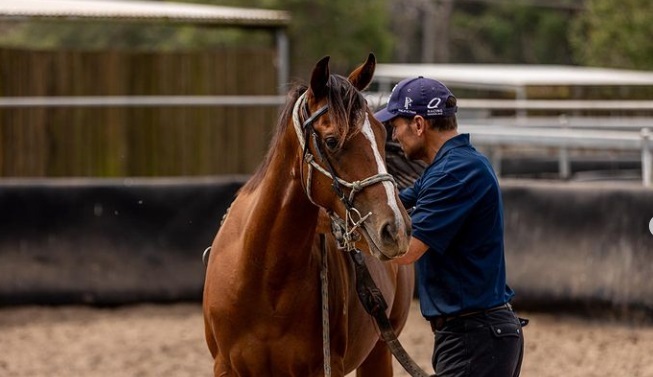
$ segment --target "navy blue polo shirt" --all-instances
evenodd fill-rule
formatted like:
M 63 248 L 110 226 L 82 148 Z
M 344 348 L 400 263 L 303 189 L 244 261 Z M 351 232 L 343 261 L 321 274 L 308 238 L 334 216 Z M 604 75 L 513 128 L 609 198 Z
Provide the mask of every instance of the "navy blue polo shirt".
M 413 236 L 425 243 L 429 248 L 415 264 L 418 275 L 418 289 L 422 314 L 428 319 L 439 316 L 491 308 L 508 302 L 515 293 L 506 285 L 506 275 L 503 236 L 503 206 L 498 180 L 488 160 L 471 145 L 468 134 L 460 134 L 447 141 L 438 152 L 433 161 L 411 187 L 402 190 L 400 197 L 406 208 L 415 207 L 411 214 Z

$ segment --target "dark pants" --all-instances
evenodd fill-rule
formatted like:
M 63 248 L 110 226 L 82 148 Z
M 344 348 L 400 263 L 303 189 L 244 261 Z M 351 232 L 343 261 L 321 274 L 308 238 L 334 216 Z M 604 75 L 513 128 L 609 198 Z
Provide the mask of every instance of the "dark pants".
M 432 363 L 438 377 L 519 377 L 523 356 L 524 340 L 519 318 L 508 308 L 487 313 L 482 313 L 470 316 L 456 318 L 446 322 L 441 329 L 435 331 L 435 345 Z

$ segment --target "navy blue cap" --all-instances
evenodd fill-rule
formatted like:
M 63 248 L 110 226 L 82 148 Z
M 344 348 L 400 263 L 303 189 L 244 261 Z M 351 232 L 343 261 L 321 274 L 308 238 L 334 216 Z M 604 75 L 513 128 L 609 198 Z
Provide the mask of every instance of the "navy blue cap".
M 427 118 L 449 116 L 453 115 L 457 112 L 457 107 L 446 108 L 446 102 L 449 97 L 454 97 L 450 90 L 443 84 L 438 81 L 420 76 L 402 80 L 394 87 L 390 96 L 386 107 L 374 114 L 375 118 L 382 122 L 388 121 L 398 116 L 412 117 L 418 115 Z

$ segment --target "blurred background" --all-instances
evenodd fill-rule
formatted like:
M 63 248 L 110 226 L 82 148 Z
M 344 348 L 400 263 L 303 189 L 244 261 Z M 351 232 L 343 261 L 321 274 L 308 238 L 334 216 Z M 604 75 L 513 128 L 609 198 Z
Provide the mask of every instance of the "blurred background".
M 444 81 L 458 97 L 460 131 L 471 133 L 473 143 L 489 156 L 502 181 L 506 211 L 506 255 L 513 266 L 511 276 L 524 304 L 549 300 L 594 303 L 604 306 L 653 309 L 653 284 L 650 280 L 653 237 L 647 226 L 653 217 L 653 194 L 651 190 L 653 105 L 653 3 L 646 0 L 622 2 L 609 0 L 503 1 L 498 0 L 320 1 L 270 0 L 183 2 L 152 1 L 6 0 L 0 3 L 0 192 L 3 210 L 0 243 L 0 298 L 0 303 L 65 302 L 118 303 L 123 301 L 197 299 L 203 285 L 198 255 L 210 242 L 235 192 L 263 159 L 286 91 L 296 82 L 306 82 L 315 61 L 330 54 L 332 71 L 343 75 L 362 63 L 371 50 L 379 61 L 374 81 L 366 94 L 371 107 L 382 107 L 394 84 L 407 76 L 424 75 Z M 388 144 L 389 167 L 409 172 L 401 187 L 410 183 L 424 166 L 403 161 L 399 147 Z M 65 269 L 71 279 L 56 279 Z
M 371 107 L 382 107 L 394 84 L 407 76 L 424 75 L 443 81 L 458 96 L 460 131 L 471 133 L 472 143 L 489 156 L 502 181 L 509 281 L 517 293 L 514 305 L 520 310 L 582 314 L 582 323 L 601 317 L 650 326 L 653 315 L 653 159 L 653 3 L 649 0 L 227 0 L 219 1 L 1 0 L 0 5 L 0 308 L 0 329 L 6 334 L 26 324 L 32 315 L 44 324 L 49 312 L 11 310 L 27 305 L 62 305 L 121 306 L 126 304 L 200 302 L 204 275 L 200 254 L 212 241 L 222 217 L 238 189 L 264 158 L 277 118 L 277 112 L 293 82 L 307 82 L 315 61 L 330 54 L 332 73 L 347 74 L 374 51 L 379 63 L 374 81 L 365 94 Z M 36 370 L 7 356 L 9 350 L 31 349 L 30 337 L 17 333 L 16 346 L 0 346 L 0 374 L 4 375 L 85 375 L 82 368 L 71 374 L 61 365 L 60 373 Z M 599 367 L 591 374 L 570 374 L 544 367 L 552 360 L 545 343 L 533 343 L 527 369 L 537 376 L 610 374 Z M 653 345 L 653 330 L 644 338 L 620 332 L 622 342 L 606 341 L 596 352 L 600 355 L 640 342 Z M 616 363 L 626 375 L 653 375 L 646 357 L 632 356 L 627 366 Z M 389 143 L 388 158 L 410 176 L 424 167 L 403 161 L 399 148 Z M 199 307 L 171 308 L 161 312 L 198 316 Z M 201 317 L 196 337 L 187 341 L 195 347 L 201 342 Z M 568 368 L 584 358 L 570 351 Z M 561 334 L 534 326 L 533 334 Z M 157 375 L 186 375 L 172 368 Z M 548 339 L 554 349 L 559 339 Z M 100 357 L 90 367 L 103 365 Z
M 46 9 L 36 1 L 3 1 L 6 12 L 0 19 L 1 86 L 0 175 L 5 177 L 74 176 L 103 177 L 247 174 L 253 171 L 265 152 L 281 98 L 268 97 L 286 93 L 292 81 L 306 81 L 315 60 L 331 54 L 333 72 L 348 72 L 373 51 L 381 64 L 436 64 L 429 72 L 446 83 L 459 98 L 641 100 L 652 99 L 653 76 L 649 72 L 633 78 L 633 72 L 607 71 L 577 83 L 568 77 L 587 72 L 553 72 L 537 81 L 538 70 L 526 75 L 531 81 L 514 82 L 514 65 L 595 67 L 645 71 L 653 66 L 653 27 L 650 22 L 653 6 L 646 0 L 635 0 L 624 3 L 609 0 L 503 1 L 499 0 L 317 1 L 275 0 L 204 1 L 200 4 L 277 9 L 251 17 L 252 9 L 225 15 L 197 16 L 182 3 L 151 2 L 148 6 L 111 13 L 103 3 L 94 1 L 50 2 Z M 577 119 L 577 115 L 651 116 L 652 104 L 643 102 L 627 108 L 610 103 L 521 105 L 521 114 L 545 116 L 549 118 L 520 122 L 529 125 L 596 125 L 599 129 L 624 125 L 618 120 Z M 473 119 L 516 115 L 517 105 L 463 102 L 461 116 Z M 370 91 L 387 93 L 403 75 L 427 71 L 415 66 L 396 74 L 381 69 Z M 634 176 L 640 157 L 630 157 L 631 162 L 613 159 L 611 166 L 632 169 L 620 174 Z M 464 65 L 470 69 L 447 78 L 437 64 Z M 188 96 L 237 96 L 262 96 L 241 98 L 234 107 L 224 98 L 192 98 Z M 12 97 L 73 97 L 37 101 Z M 478 76 L 496 76 L 495 82 L 485 85 Z M 506 67 L 496 74 L 480 64 Z M 133 96 L 183 96 L 187 98 L 137 98 Z M 372 97 L 375 107 L 383 103 L 382 96 Z M 634 125 L 651 125 L 647 118 Z

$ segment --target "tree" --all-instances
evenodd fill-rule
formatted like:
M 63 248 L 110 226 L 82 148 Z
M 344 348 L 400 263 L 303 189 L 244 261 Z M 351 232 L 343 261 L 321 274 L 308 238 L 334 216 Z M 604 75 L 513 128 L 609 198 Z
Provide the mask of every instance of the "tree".
M 587 0 L 586 9 L 577 19 L 570 30 L 570 38 L 574 51 L 574 55 L 577 62 L 585 65 L 637 69 L 653 69 L 653 14 L 653 2 L 649 0 Z
M 386 1 L 368 0 L 353 1 L 349 0 L 278 0 L 278 8 L 291 11 L 292 18 L 289 34 L 291 50 L 292 74 L 303 78 L 310 74 L 310 70 L 318 59 L 325 55 L 330 55 L 332 59 L 332 67 L 335 72 L 347 72 L 354 67 L 363 62 L 369 52 L 374 52 L 380 61 L 388 61 L 390 57 L 392 41 L 392 35 L 388 27 Z
M 451 22 L 451 60 L 455 62 L 480 63 L 571 64 L 571 48 L 567 39 L 566 30 L 575 13 L 568 9 L 544 8 L 534 7 L 524 2 L 508 4 L 466 4 L 456 7 L 453 13 Z
M 392 35 L 388 27 L 387 1 L 369 0 L 352 1 L 348 0 L 176 0 L 179 1 L 208 3 L 217 5 L 287 10 L 291 13 L 291 21 L 288 32 L 290 45 L 291 75 L 303 81 L 309 74 L 316 61 L 326 55 L 330 55 L 332 59 L 331 67 L 334 72 L 347 72 L 364 61 L 369 52 L 374 52 L 380 61 L 388 61 L 391 55 Z
M 452 63 L 495 63 L 568 64 L 572 63 L 571 49 L 567 37 L 568 26 L 580 7 L 576 0 L 390 0 L 392 17 L 391 23 L 392 31 L 396 37 L 394 42 L 393 61 L 399 62 Z

